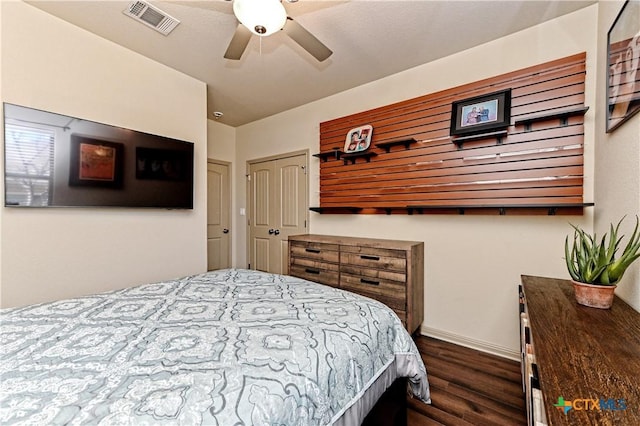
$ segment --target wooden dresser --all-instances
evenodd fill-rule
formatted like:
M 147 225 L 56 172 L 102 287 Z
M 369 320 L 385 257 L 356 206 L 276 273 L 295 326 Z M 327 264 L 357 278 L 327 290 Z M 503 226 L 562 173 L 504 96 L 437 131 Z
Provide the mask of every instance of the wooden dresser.
M 530 425 L 640 425 L 640 314 L 616 296 L 612 308 L 608 310 L 586 307 L 576 304 L 571 281 L 522 275 L 522 285 L 520 291 L 520 314 L 523 366 L 523 383 L 527 399 L 527 412 Z M 568 407 L 561 410 L 558 405 Z
M 395 311 L 409 332 L 414 333 L 422 323 L 424 315 L 424 243 L 420 242 L 307 234 L 289 236 L 289 274 L 298 277 L 361 294 L 383 302 Z

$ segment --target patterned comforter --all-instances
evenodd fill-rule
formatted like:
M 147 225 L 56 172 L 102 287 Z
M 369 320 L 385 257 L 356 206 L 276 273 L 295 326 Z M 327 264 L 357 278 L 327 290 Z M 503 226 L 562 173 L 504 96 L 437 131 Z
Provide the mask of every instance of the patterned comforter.
M 228 269 L 86 297 L 0 311 L 0 424 L 117 424 L 154 425 L 159 424 L 210 425 L 321 425 L 334 423 L 387 368 L 394 368 L 394 376 L 409 377 L 410 388 L 419 399 L 430 401 L 425 367 L 414 343 L 393 312 L 377 301 L 297 278 L 254 271 Z

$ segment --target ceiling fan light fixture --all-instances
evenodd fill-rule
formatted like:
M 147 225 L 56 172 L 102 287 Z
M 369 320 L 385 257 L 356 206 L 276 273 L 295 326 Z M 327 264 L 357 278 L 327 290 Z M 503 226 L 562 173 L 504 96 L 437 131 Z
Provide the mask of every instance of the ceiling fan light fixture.
M 286 22 L 287 16 L 285 9 L 280 0 L 233 0 L 233 7 L 234 14 L 241 23 L 254 34 L 261 36 L 267 36 L 281 30 Z

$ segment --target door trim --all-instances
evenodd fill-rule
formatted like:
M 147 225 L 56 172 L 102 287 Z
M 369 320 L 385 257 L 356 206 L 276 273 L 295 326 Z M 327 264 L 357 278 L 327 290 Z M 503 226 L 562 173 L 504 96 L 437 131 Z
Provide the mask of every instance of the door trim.
M 307 157 L 307 164 L 310 150 L 308 148 L 303 150 L 292 151 L 286 153 L 273 155 L 250 160 L 246 160 L 247 169 L 246 167 L 247 174 L 249 171 L 249 165 L 252 164 L 281 159 L 297 156 L 305 154 Z
M 245 204 L 247 207 L 246 216 L 247 218 L 251 217 L 250 205 L 252 207 L 251 198 L 251 183 L 248 178 L 250 175 L 251 165 L 264 162 L 283 159 L 296 156 L 303 155 L 305 156 L 306 186 L 304 205 L 305 215 L 305 220 L 307 232 L 309 228 L 309 220 L 310 216 L 309 211 L 309 187 L 310 183 L 309 174 L 309 149 L 304 149 L 255 159 L 247 160 L 245 166 L 245 195 L 246 193 Z M 250 268 L 251 252 L 251 243 L 250 226 L 247 219 L 245 221 L 246 233 L 245 252 L 247 268 Z

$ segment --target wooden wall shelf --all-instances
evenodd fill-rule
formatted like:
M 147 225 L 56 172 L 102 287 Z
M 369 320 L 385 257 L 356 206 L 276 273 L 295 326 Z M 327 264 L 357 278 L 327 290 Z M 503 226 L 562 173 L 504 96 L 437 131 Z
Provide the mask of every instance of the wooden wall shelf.
M 382 142 L 377 143 L 374 145 L 385 150 L 385 152 L 389 153 L 392 147 L 397 146 L 404 145 L 405 149 L 409 149 L 410 145 L 418 141 L 414 138 L 409 138 L 405 139 Z
M 538 214 L 555 215 L 559 213 L 563 210 L 569 210 L 582 209 L 588 207 L 593 207 L 595 203 L 560 203 L 556 204 L 527 204 L 505 205 L 419 205 L 399 207 L 395 206 L 383 207 L 377 206 L 370 209 L 382 210 L 389 215 L 394 211 L 398 211 L 405 212 L 410 215 L 417 213 L 419 214 L 428 213 L 448 212 L 453 211 L 460 215 L 464 215 L 468 211 L 476 210 L 493 211 L 500 215 L 506 215 L 508 210 L 514 211 L 531 210 L 537 210 Z M 366 207 L 347 206 L 342 207 L 310 207 L 309 210 L 322 214 L 327 213 L 332 213 L 336 214 L 345 213 L 358 214 Z
M 342 158 L 344 161 L 345 166 L 350 160 L 351 164 L 355 164 L 357 158 L 363 158 L 367 161 L 365 162 L 370 162 L 372 156 L 373 157 L 378 155 L 378 154 L 372 151 L 365 151 L 361 152 L 351 153 L 346 153 L 342 154 Z
M 333 148 L 333 149 L 315 154 L 313 154 L 313 156 L 319 158 L 323 161 L 328 161 L 329 158 L 333 158 L 337 160 L 339 160 L 344 153 L 343 151 L 342 151 L 338 148 Z
M 500 215 L 506 215 L 507 210 L 521 210 L 525 209 L 547 211 L 547 215 L 556 215 L 560 209 L 569 209 L 589 207 L 594 206 L 594 203 L 560 203 L 558 204 L 534 204 L 498 205 L 461 205 L 457 206 L 445 205 L 440 206 L 436 205 L 411 206 L 407 206 L 408 213 L 411 214 L 415 211 L 420 214 L 429 210 L 458 210 L 458 214 L 464 215 L 467 210 L 477 210 L 481 209 L 488 210 L 497 210 Z
M 309 210 L 320 214 L 327 213 L 351 213 L 355 214 L 362 210 L 362 207 L 346 206 L 342 206 L 338 207 L 310 207 Z
M 497 141 L 497 145 L 502 143 L 502 137 L 506 136 L 509 131 L 505 130 L 498 131 L 483 133 L 459 137 L 452 137 L 452 142 L 454 142 L 459 149 L 461 149 L 465 141 L 469 141 L 487 138 L 491 138 L 495 137 Z
M 579 107 L 577 108 L 571 109 L 546 113 L 542 114 L 538 114 L 526 116 L 515 120 L 514 124 L 517 126 L 523 124 L 528 129 L 526 130 L 530 130 L 530 125 L 535 122 L 557 119 L 561 120 L 560 121 L 560 126 L 566 126 L 568 118 L 576 116 L 584 116 L 590 107 Z

